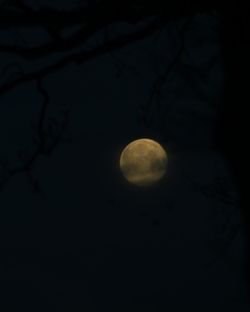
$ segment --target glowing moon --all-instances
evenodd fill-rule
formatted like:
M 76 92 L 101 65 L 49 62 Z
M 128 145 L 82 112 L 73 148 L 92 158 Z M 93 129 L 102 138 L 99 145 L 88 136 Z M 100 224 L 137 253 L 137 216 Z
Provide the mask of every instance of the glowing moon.
M 139 186 L 146 186 L 151 185 L 158 181 L 165 175 L 167 162 L 167 153 L 161 145 L 155 141 L 150 139 L 142 138 L 144 139 L 139 139 L 132 142 L 127 145 L 122 152 L 120 158 L 120 168 L 124 176 L 130 183 L 135 184 Z

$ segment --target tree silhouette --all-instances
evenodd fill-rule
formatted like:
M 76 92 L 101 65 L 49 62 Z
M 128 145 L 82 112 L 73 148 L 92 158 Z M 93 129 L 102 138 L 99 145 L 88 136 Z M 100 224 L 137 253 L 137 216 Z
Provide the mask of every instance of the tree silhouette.
M 57 119 L 50 119 L 48 108 L 50 104 L 50 97 L 43 84 L 43 79 L 70 64 L 80 64 L 115 51 L 153 35 L 165 27 L 168 23 L 184 19 L 184 23 L 179 31 L 180 39 L 180 46 L 175 58 L 159 75 L 152 88 L 151 96 L 138 117 L 144 123 L 150 126 L 152 119 L 152 111 L 159 110 L 161 105 L 161 90 L 171 72 L 181 56 L 184 47 L 183 38 L 186 29 L 195 14 L 218 12 L 221 41 L 224 53 L 226 75 L 230 78 L 226 82 L 225 99 L 221 111 L 221 120 L 226 121 L 226 129 L 232 128 L 232 122 L 234 106 L 231 96 L 233 91 L 235 101 L 239 99 L 243 102 L 248 94 L 247 79 L 243 85 L 242 80 L 234 81 L 229 77 L 240 75 L 240 71 L 245 66 L 249 70 L 249 60 L 246 65 L 238 61 L 237 65 L 231 68 L 231 61 L 248 58 L 249 44 L 247 37 L 249 30 L 246 11 L 240 0 L 239 9 L 223 6 L 217 1 L 180 1 L 165 2 L 157 0 L 153 1 L 128 0 L 124 1 L 105 0 L 99 1 L 79 1 L 74 8 L 61 10 L 48 7 L 32 8 L 27 2 L 19 0 L 14 1 L 1 1 L 0 14 L 0 28 L 4 38 L 0 43 L 0 54 L 8 60 L 1 67 L 2 79 L 0 86 L 1 98 L 17 87 L 21 87 L 30 83 L 35 86 L 42 99 L 40 114 L 34 129 L 34 142 L 31 154 L 21 150 L 18 156 L 22 164 L 17 166 L 6 159 L 0 160 L 0 183 L 1 189 L 13 175 L 22 173 L 26 174 L 34 188 L 41 191 L 38 182 L 32 173 L 32 166 L 40 156 L 49 156 L 61 141 L 65 140 L 65 130 L 69 122 L 70 108 L 62 109 Z M 245 170 L 237 155 L 230 150 L 231 137 L 235 137 L 235 132 L 225 133 L 218 127 L 221 139 L 217 141 L 217 146 L 229 158 L 235 175 L 236 183 L 240 190 L 242 199 L 247 193 L 241 173 Z M 37 33 L 36 40 L 30 38 L 24 31 L 30 26 Z M 120 22 L 128 26 L 128 32 L 118 31 Z M 247 207 L 243 212 L 247 216 L 245 220 L 250 220 Z M 213 194 L 218 194 L 218 190 L 213 190 Z M 247 206 L 241 202 L 241 208 Z M 220 197 L 224 191 L 219 190 Z M 122 64 L 125 68 L 129 64 Z M 237 112 L 241 111 L 238 105 Z M 224 140 L 229 136 L 230 140 Z
M 8 64 L 3 64 L 1 72 L 5 78 L 0 85 L 0 95 L 5 95 L 15 88 L 34 82 L 39 93 L 43 98 L 42 106 L 38 123 L 35 127 L 36 134 L 35 147 L 30 155 L 25 156 L 22 150 L 19 155 L 23 165 L 17 167 L 10 165 L 6 159 L 1 160 L 1 187 L 5 184 L 11 176 L 21 173 L 26 173 L 38 191 L 38 185 L 32 175 L 32 166 L 39 156 L 51 153 L 63 137 L 69 114 L 68 110 L 63 110 L 60 122 L 54 120 L 46 123 L 48 107 L 50 103 L 48 95 L 42 84 L 44 78 L 70 64 L 81 64 L 104 54 L 111 53 L 128 45 L 148 37 L 161 29 L 169 23 L 183 17 L 188 17 L 181 31 L 182 33 L 194 14 L 213 9 L 213 4 L 200 5 L 196 2 L 193 8 L 182 2 L 164 7 L 160 1 L 127 1 L 122 3 L 112 0 L 80 2 L 75 8 L 61 10 L 48 7 L 42 7 L 36 10 L 24 1 L 3 1 L 0 8 L 0 29 L 7 39 L 0 42 L 0 52 L 9 59 Z M 174 62 L 159 76 L 155 83 L 150 102 L 160 92 L 161 86 L 167 78 L 167 74 L 171 71 L 181 54 L 183 46 L 182 44 Z M 131 26 L 132 30 L 125 33 L 112 34 L 109 30 L 112 26 L 115 30 L 120 22 Z M 37 39 L 41 31 L 45 34 L 39 42 L 32 42 L 35 38 L 30 38 L 24 33 L 28 26 L 38 33 Z M 94 43 L 89 43 L 97 34 L 101 34 L 101 39 Z M 26 60 L 33 66 L 24 66 Z M 143 119 L 145 123 L 145 107 Z M 50 57 L 54 58 L 52 63 Z M 13 30 L 16 31 L 13 37 Z M 67 31 L 71 34 L 66 35 Z

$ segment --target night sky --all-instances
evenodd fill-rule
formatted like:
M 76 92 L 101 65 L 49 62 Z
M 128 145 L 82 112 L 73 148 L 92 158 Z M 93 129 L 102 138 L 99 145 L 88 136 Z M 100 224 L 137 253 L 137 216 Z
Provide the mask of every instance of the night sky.
M 250 66 L 245 60 L 247 54 L 243 47 L 245 33 L 241 32 L 245 20 L 235 13 L 235 25 L 231 23 L 233 9 L 227 14 L 220 8 L 209 6 L 180 11 L 172 6 L 173 13 L 164 14 L 165 7 L 158 1 L 128 1 L 123 4 L 124 13 L 101 9 L 112 5 L 113 1 L 56 1 L 0 1 L 0 143 L 0 203 L 1 255 L 0 278 L 3 288 L 1 295 L 2 311 L 105 311 L 219 311 L 249 311 L 247 266 L 249 242 L 245 203 L 246 187 L 240 177 L 247 177 L 245 156 L 239 158 L 238 154 L 244 152 L 239 137 L 245 142 L 246 130 L 243 126 L 241 104 L 246 98 L 248 83 L 244 76 Z M 168 164 L 166 176 L 158 184 L 145 189 L 131 185 L 124 180 L 118 167 L 120 152 L 132 140 L 146 137 L 158 141 L 168 152 Z M 83 28 L 82 40 L 70 40 Z M 39 17 L 49 13 L 50 17 L 39 24 Z M 138 32 L 144 35 L 131 36 L 131 40 L 118 40 Z M 88 9 L 90 14 L 79 18 Z M 151 31 L 142 31 L 152 24 Z M 52 65 L 66 59 L 57 66 Z

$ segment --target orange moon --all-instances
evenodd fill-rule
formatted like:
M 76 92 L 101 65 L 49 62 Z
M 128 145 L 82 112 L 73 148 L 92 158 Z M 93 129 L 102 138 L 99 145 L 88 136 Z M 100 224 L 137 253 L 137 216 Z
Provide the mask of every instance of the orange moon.
M 163 147 L 157 142 L 151 139 L 143 138 L 131 142 L 124 148 L 120 156 L 120 168 L 125 179 L 131 183 L 140 186 L 148 186 L 153 184 L 160 180 L 165 175 L 167 163 L 167 154 Z

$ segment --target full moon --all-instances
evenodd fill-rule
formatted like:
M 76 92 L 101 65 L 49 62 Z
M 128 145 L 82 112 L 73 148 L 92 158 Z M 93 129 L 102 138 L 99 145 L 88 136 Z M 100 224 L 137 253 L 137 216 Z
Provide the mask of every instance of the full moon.
M 131 183 L 140 186 L 148 186 L 153 184 L 160 180 L 164 176 L 166 171 L 167 159 L 167 154 L 163 147 L 157 142 L 151 139 L 142 138 L 137 140 L 133 141 L 126 146 L 123 150 L 120 157 L 120 168 L 125 179 Z

